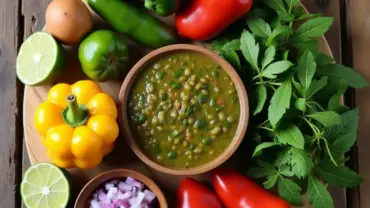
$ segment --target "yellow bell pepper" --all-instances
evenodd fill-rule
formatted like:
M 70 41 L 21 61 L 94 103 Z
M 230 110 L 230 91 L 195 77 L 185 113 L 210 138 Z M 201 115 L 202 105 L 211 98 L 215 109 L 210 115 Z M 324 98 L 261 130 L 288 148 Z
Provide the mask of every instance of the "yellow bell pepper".
M 93 81 L 85 80 L 79 81 L 72 85 L 64 84 L 58 84 L 51 88 L 48 94 L 47 100 L 39 105 L 36 110 L 34 118 L 34 124 L 42 139 L 42 142 L 46 148 L 48 155 L 53 162 L 60 167 L 67 168 L 78 167 L 84 169 L 95 167 L 100 164 L 103 157 L 111 152 L 115 141 L 119 133 L 119 128 L 116 121 L 117 115 L 117 109 L 114 100 L 108 95 L 102 92 L 101 88 Z

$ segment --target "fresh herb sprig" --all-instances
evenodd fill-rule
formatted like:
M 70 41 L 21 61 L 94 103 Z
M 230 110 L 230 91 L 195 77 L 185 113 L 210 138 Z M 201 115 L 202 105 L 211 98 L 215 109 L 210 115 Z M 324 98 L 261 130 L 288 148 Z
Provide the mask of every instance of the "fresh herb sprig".
M 264 0 L 262 5 L 255 5 L 245 18 L 244 29 L 239 37 L 235 37 L 235 32 L 220 37 L 213 41 L 213 49 L 221 55 L 235 67 L 248 89 L 251 102 L 251 120 L 246 143 L 252 141 L 256 146 L 252 156 L 258 161 L 256 167 L 251 168 L 248 173 L 252 177 L 265 179 L 264 186 L 267 190 L 276 186 L 280 196 L 295 205 L 302 205 L 302 195 L 307 192 L 309 201 L 313 208 L 330 208 L 335 207 L 333 201 L 325 185 L 329 184 L 345 187 L 354 187 L 362 182 L 363 178 L 345 166 L 347 159 L 344 155 L 355 144 L 358 126 L 358 109 L 351 110 L 340 104 L 340 99 L 348 87 L 359 88 L 366 87 L 368 83 L 362 76 L 352 69 L 339 64 L 335 64 L 332 58 L 320 52 L 318 45 L 318 38 L 326 33 L 333 22 L 333 17 L 323 17 L 319 14 L 306 14 L 299 4 L 299 0 Z

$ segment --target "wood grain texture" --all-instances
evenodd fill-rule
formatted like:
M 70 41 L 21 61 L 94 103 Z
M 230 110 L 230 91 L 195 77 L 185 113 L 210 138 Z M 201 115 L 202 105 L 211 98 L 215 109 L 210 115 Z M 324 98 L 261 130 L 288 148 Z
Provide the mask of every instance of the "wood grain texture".
M 20 148 L 22 147 L 20 131 L 21 133 L 21 128 L 19 128 L 20 122 L 18 114 L 19 111 L 18 106 L 18 88 L 15 70 L 15 62 L 17 51 L 19 38 L 18 37 L 20 31 L 19 24 L 19 0 L 15 0 L 13 1 L 0 1 L 0 85 L 0 110 L 1 114 L 0 131 L 0 195 L 1 193 L 0 207 L 8 208 L 19 207 L 20 201 L 18 185 L 20 180 L 19 162 L 20 158 Z
M 369 60 L 370 33 L 370 18 L 369 14 L 370 10 L 370 0 L 348 0 L 346 9 L 347 14 L 348 40 L 351 44 L 352 58 L 352 63 L 354 68 L 369 80 L 370 80 Z M 370 143 L 369 137 L 370 133 L 370 109 L 369 105 L 370 99 L 370 87 L 360 89 L 355 91 L 355 101 L 356 107 L 358 107 L 360 111 L 360 123 L 358 135 L 357 148 L 359 173 L 367 179 L 360 187 L 359 192 L 353 197 L 358 197 L 358 204 L 355 200 L 350 204 L 363 208 L 370 207 L 370 181 L 368 180 L 370 175 L 370 168 L 369 161 L 370 153 L 369 149 Z

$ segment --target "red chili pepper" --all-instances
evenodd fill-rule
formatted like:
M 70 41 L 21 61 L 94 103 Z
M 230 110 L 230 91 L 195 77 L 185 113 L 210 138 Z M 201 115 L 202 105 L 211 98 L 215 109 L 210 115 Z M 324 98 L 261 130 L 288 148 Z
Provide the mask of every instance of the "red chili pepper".
M 208 208 L 206 207 L 213 208 L 222 208 L 222 205 L 220 201 L 217 197 L 215 193 L 208 189 L 197 181 L 193 179 L 189 178 L 184 178 L 181 182 L 179 188 L 177 192 L 177 203 L 176 208 Z
M 213 185 L 217 194 L 225 206 L 227 208 L 289 208 L 291 207 L 287 202 L 280 198 L 272 194 L 256 184 L 253 181 L 239 173 L 229 170 L 217 170 L 212 173 Z
M 183 36 L 195 40 L 207 40 L 212 38 L 218 35 L 228 27 L 232 23 L 241 17 L 249 11 L 252 5 L 253 0 L 193 0 L 188 3 L 183 5 L 183 6 L 176 14 L 175 23 L 176 21 L 176 27 L 182 37 Z

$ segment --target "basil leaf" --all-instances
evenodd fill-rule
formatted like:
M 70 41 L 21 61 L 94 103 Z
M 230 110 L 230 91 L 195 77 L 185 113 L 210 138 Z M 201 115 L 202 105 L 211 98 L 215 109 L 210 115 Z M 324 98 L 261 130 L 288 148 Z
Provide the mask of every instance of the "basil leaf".
M 262 70 L 266 68 L 266 66 L 270 64 L 274 59 L 276 51 L 276 50 L 274 46 L 271 46 L 266 49 L 265 54 L 263 57 L 262 62 Z
M 278 182 L 278 192 L 281 198 L 285 199 L 285 200 L 294 205 L 302 205 L 302 197 L 301 190 L 300 186 L 293 181 L 287 178 L 281 177 L 279 177 Z
M 280 143 L 272 142 L 266 142 L 259 144 L 255 149 L 252 157 L 255 157 L 260 155 L 264 149 L 269 148 L 271 147 L 280 145 Z
M 328 141 L 332 141 L 339 137 L 347 134 L 350 133 L 357 135 L 357 133 L 359 122 L 359 118 L 358 113 L 359 115 L 359 111 L 358 109 L 354 109 L 349 111 L 342 114 L 341 115 L 341 124 L 339 125 L 332 126 L 326 129 L 324 137 L 328 139 Z
M 235 39 L 229 42 L 224 45 L 223 44 L 222 50 L 225 51 L 229 52 L 230 51 L 236 51 L 240 50 L 240 39 Z
M 273 127 L 277 126 L 276 125 L 280 120 L 283 116 L 286 111 L 290 106 L 290 102 L 292 93 L 292 89 L 291 82 L 288 80 L 283 83 L 276 91 L 273 95 L 268 109 L 268 117 L 270 122 Z
M 309 38 L 322 36 L 325 32 L 326 33 L 333 22 L 333 18 L 331 17 L 316 17 L 318 18 L 311 19 L 301 25 L 295 32 L 293 40 L 297 41 L 308 40 Z
M 224 58 L 240 72 L 241 68 L 242 68 L 241 65 L 240 60 L 238 54 L 234 51 L 227 51 L 229 52 L 225 52 L 223 56 L 224 56 Z
M 312 206 L 312 208 L 334 208 L 334 204 L 330 194 L 325 186 L 320 181 L 320 180 L 315 177 L 309 174 L 308 179 L 308 197 L 309 201 Z
M 268 180 L 263 183 L 265 189 L 270 189 L 274 187 L 277 181 L 279 175 L 277 173 L 272 175 L 267 176 L 267 178 Z
M 292 124 L 290 124 L 290 125 L 284 128 L 280 129 L 278 129 L 276 133 L 277 135 L 278 140 L 283 144 L 288 144 L 292 146 L 300 149 L 304 149 L 304 138 L 302 133 L 296 125 Z
M 288 11 L 290 14 L 292 10 L 299 1 L 300 3 L 300 0 L 285 0 L 285 1 L 288 6 Z
M 266 162 L 260 161 L 258 161 L 258 167 L 252 168 L 247 172 L 247 175 L 253 178 L 258 178 L 267 177 L 265 176 L 276 174 L 277 171 L 276 171 L 275 167 L 271 164 Z
M 306 99 L 302 98 L 298 98 L 297 100 L 296 98 L 295 104 L 294 102 L 296 109 L 297 109 L 303 112 L 307 111 L 306 110 Z
M 297 68 L 298 70 L 298 78 L 302 85 L 304 89 L 308 89 L 310 85 L 316 70 L 316 64 L 314 60 L 314 58 L 312 54 L 309 50 L 306 50 L 303 54 L 299 60 Z
M 281 0 L 263 0 L 264 3 L 269 7 L 275 10 L 276 12 L 279 16 L 281 20 L 288 21 L 292 21 L 293 19 L 290 15 L 286 9 L 283 1 Z
M 350 151 L 351 147 L 355 144 L 357 138 L 357 134 L 353 132 L 350 132 L 346 134 L 338 137 L 335 139 L 331 145 L 331 150 L 334 152 L 338 153 L 343 154 L 349 151 Z
M 331 57 L 325 54 L 321 53 L 317 55 L 315 60 L 318 66 L 322 66 L 328 64 L 332 64 L 334 63 L 334 59 Z
M 297 20 L 305 20 L 313 18 L 321 17 L 321 14 L 316 14 L 306 13 L 301 15 L 297 18 L 295 19 Z
M 278 36 L 287 36 L 291 34 L 293 30 L 292 29 L 291 27 L 284 25 L 280 25 L 276 27 L 273 31 L 270 37 L 267 39 L 266 44 L 267 45 L 269 46 L 272 45 L 275 40 Z
M 271 36 L 272 33 L 270 25 L 263 20 L 264 19 L 259 18 L 255 18 L 253 19 L 249 19 L 247 22 L 248 26 L 253 33 L 255 35 L 263 38 L 267 38 Z
M 326 163 L 319 164 L 319 166 L 315 168 L 316 172 L 320 178 L 321 178 L 330 184 L 348 188 L 352 188 L 360 184 L 364 179 L 355 172 L 351 170 L 344 166 L 335 166 L 332 162 L 328 162 Z
M 308 90 L 307 95 L 307 99 L 311 98 L 313 95 L 322 89 L 326 86 L 328 81 L 328 77 L 322 77 L 321 79 L 317 81 L 318 80 L 313 80 Z
M 241 38 L 241 44 L 240 48 L 245 58 L 248 62 L 254 69 L 259 70 L 258 63 L 258 61 L 259 47 L 251 33 L 245 30 L 246 31 L 243 31 Z
M 257 101 L 255 108 L 253 112 L 253 115 L 255 115 L 259 113 L 263 108 L 267 98 L 267 91 L 265 86 L 263 85 L 258 85 L 256 88 L 254 93 L 256 101 Z
M 291 157 L 292 171 L 298 178 L 302 178 L 307 176 L 311 169 L 313 165 L 312 161 L 308 154 L 303 150 L 296 148 L 292 148 L 291 151 Z
M 342 95 L 346 92 L 347 88 L 347 84 L 346 80 L 340 80 L 339 83 L 339 88 L 338 88 L 336 93 L 331 97 L 328 103 L 328 109 L 331 110 L 335 110 L 340 104 L 340 100 Z
M 262 76 L 268 78 L 273 79 L 277 77 L 276 75 L 284 72 L 288 69 L 294 64 L 289 61 L 285 60 L 281 60 L 283 61 L 278 61 L 271 64 L 267 66 L 265 70 L 262 71 Z
M 333 111 L 326 111 L 322 112 L 318 112 L 308 115 L 307 116 L 319 122 L 325 126 L 325 127 L 334 126 L 332 125 L 337 125 L 341 124 L 341 116 L 335 112 Z
M 322 76 L 327 76 L 331 79 L 338 80 L 343 79 L 347 81 L 348 86 L 355 88 L 362 88 L 368 86 L 368 81 L 352 68 L 348 67 L 338 64 L 328 64 L 321 67 L 317 70 L 317 75 Z

